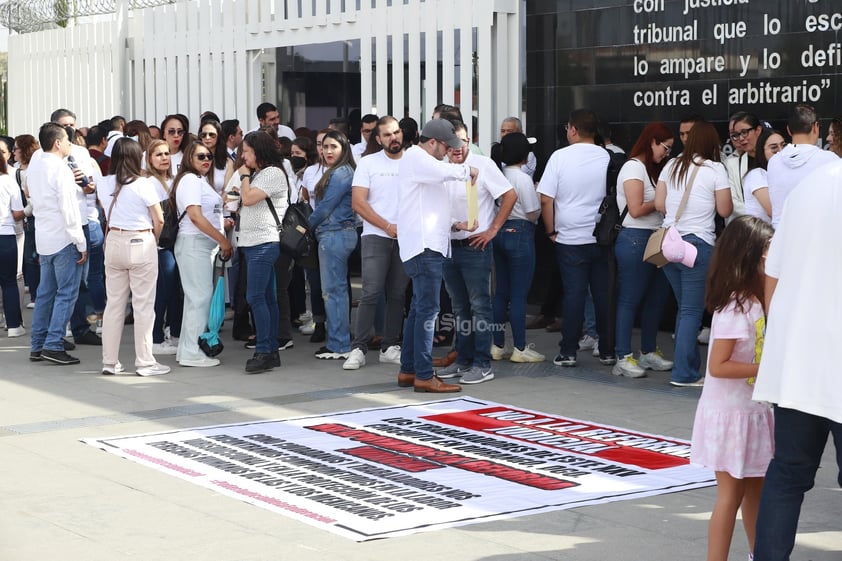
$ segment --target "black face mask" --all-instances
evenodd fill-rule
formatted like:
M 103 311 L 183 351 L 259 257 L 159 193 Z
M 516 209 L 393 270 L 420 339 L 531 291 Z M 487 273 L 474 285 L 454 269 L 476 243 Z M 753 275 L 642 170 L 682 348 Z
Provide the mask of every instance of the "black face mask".
M 306 158 L 298 156 L 292 156 L 290 159 L 291 164 L 294 171 L 297 172 L 306 167 L 307 162 Z

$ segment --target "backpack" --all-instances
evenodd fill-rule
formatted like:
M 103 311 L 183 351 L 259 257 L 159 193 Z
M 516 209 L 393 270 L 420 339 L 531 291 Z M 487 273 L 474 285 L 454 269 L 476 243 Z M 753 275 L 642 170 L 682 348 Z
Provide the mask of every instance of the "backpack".
M 628 207 L 624 208 L 621 214 L 617 204 L 617 179 L 621 169 L 626 160 L 625 154 L 614 152 L 606 149 L 609 155 L 609 162 L 606 174 L 606 195 L 600 205 L 593 234 L 598 245 L 612 248 L 622 227 L 623 221 L 627 215 Z

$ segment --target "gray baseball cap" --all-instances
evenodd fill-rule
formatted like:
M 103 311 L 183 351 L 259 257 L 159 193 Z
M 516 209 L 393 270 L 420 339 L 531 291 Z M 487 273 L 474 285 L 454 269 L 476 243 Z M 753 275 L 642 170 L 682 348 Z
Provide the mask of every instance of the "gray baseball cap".
M 456 134 L 454 126 L 449 120 L 443 119 L 433 119 L 425 124 L 420 134 L 420 136 L 437 140 L 444 142 L 450 147 L 455 149 L 463 147 L 463 142 Z

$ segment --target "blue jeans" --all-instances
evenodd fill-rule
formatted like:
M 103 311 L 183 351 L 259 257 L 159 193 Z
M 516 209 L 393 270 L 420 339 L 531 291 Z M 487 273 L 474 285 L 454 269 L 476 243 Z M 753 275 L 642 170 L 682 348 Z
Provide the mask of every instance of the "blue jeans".
M 104 237 L 100 223 L 89 222 L 89 231 L 90 241 L 88 247 L 88 261 L 87 286 L 93 307 L 93 312 L 100 314 L 104 311 L 106 300 L 104 263 L 104 251 L 103 247 Z
M 491 360 L 490 349 L 492 342 L 493 319 L 490 282 L 493 263 L 493 243 L 488 245 L 483 249 L 472 247 L 464 239 L 464 243 L 452 243 L 452 258 L 444 262 L 443 273 L 446 288 L 451 298 L 451 302 L 456 321 L 456 342 L 455 347 L 458 353 L 457 363 L 461 365 L 488 368 Z
M 605 323 L 608 295 L 608 265 L 607 256 L 603 249 L 595 244 L 577 245 L 556 244 L 556 253 L 564 292 L 562 302 L 562 339 L 559 344 L 561 356 L 575 357 L 578 350 L 578 343 L 581 336 L 584 317 L 584 310 L 589 288 L 593 299 L 596 316 L 597 333 L 601 339 L 606 327 Z M 604 349 L 601 354 L 606 355 L 611 354 L 611 349 Z
M 18 253 L 17 238 L 15 234 L 0 235 L 0 288 L 2 288 L 2 299 L 7 326 L 11 328 L 21 327 L 22 318 L 20 306 L 19 291 L 17 281 L 17 271 Z
M 445 257 L 439 253 L 426 248 L 422 253 L 404 262 L 404 268 L 412 283 L 413 294 L 409 313 L 405 322 L 403 344 L 401 351 L 401 372 L 414 373 L 417 380 L 429 380 L 433 378 L 432 355 L 433 340 L 440 303 L 440 293 Z
M 253 315 L 256 333 L 255 353 L 269 353 L 276 352 L 278 348 L 278 310 L 277 291 L 275 283 L 275 263 L 280 254 L 280 246 L 278 242 L 270 242 L 255 246 L 242 248 L 246 257 L 248 272 L 246 290 L 246 297 Z
M 31 350 L 35 352 L 44 349 L 58 351 L 63 351 L 63 340 L 67 323 L 70 319 L 77 300 L 83 267 L 76 263 L 82 256 L 72 243 L 53 255 L 40 255 L 40 281 L 33 318 L 31 341 Z
M 326 328 L 327 338 L 326 347 L 331 351 L 337 353 L 346 353 L 351 350 L 350 329 L 349 298 L 347 277 L 348 273 L 348 260 L 357 243 L 357 233 L 355 228 L 344 228 L 346 229 L 325 231 L 318 233 L 320 274 L 327 323 Z
M 616 320 L 616 354 L 621 358 L 632 353 L 631 341 L 632 331 L 637 310 L 642 304 L 641 315 L 641 352 L 648 353 L 656 350 L 657 346 L 656 339 L 658 330 L 670 292 L 669 283 L 662 271 L 655 266 L 643 261 L 644 249 L 653 230 L 636 228 L 623 228 L 620 233 L 615 244 L 615 255 L 618 271 L 618 286 Z
M 174 253 L 169 249 L 158 249 L 158 275 L 156 287 L 155 308 L 155 319 L 153 327 L 153 343 L 159 344 L 165 341 L 164 325 L 169 325 L 171 337 L 180 338 L 183 315 L 183 304 L 184 296 L 182 290 L 181 281 Z
M 535 225 L 526 220 L 507 220 L 493 241 L 493 248 L 496 288 L 493 303 L 493 318 L 495 329 L 493 336 L 494 344 L 501 348 L 505 341 L 504 327 L 508 310 L 514 346 L 519 349 L 524 349 L 526 344 L 526 329 L 525 324 L 527 296 L 531 286 L 535 264 L 535 252 L 534 239 Z
M 672 381 L 681 382 L 692 382 L 701 378 L 700 368 L 701 362 L 697 339 L 703 316 L 706 278 L 713 247 L 693 234 L 688 234 L 682 238 L 696 247 L 698 252 L 694 267 L 689 268 L 679 263 L 668 263 L 663 269 L 676 297 L 678 308 L 675 331 L 674 366 L 672 372 Z
M 755 561 L 784 561 L 789 560 L 794 544 L 804 494 L 812 488 L 829 435 L 833 436 L 839 472 L 836 479 L 842 487 L 842 424 L 804 412 L 775 406 L 774 410 L 775 424 L 775 452 L 767 471 L 760 502 L 754 556 Z M 810 383 L 806 377 L 804 383 Z

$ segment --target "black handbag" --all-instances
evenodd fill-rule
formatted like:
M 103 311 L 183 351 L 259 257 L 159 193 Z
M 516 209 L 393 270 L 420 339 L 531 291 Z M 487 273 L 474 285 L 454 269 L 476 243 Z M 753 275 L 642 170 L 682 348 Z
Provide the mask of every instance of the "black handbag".
M 167 206 L 161 231 L 158 240 L 158 246 L 165 249 L 173 250 L 176 240 L 180 223 L 186 213 L 186 210 L 179 215 L 175 206 L 170 198 Z
M 289 204 L 282 221 L 279 218 L 270 197 L 266 197 L 266 201 L 278 227 L 281 251 L 291 256 L 303 267 L 313 267 L 317 258 L 317 244 L 308 219 L 312 213 L 312 209 L 308 203 L 304 201 Z M 285 170 L 284 174 L 288 187 L 288 200 L 291 193 L 291 188 Z

